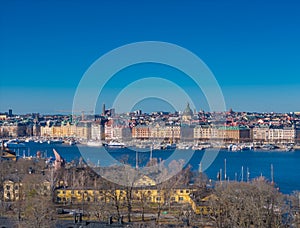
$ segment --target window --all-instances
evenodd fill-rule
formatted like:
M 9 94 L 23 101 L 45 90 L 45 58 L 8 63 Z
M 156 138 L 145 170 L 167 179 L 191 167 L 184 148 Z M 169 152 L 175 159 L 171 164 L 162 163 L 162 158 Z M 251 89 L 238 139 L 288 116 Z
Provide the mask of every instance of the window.
M 183 201 L 183 197 L 179 197 L 179 201 Z
M 189 190 L 186 190 L 186 193 L 189 193 Z
M 17 190 L 19 189 L 19 186 L 17 185 L 15 185 L 14 189 Z
M 10 190 L 10 185 L 6 185 L 6 190 L 10 191 L 8 190 Z
M 161 201 L 161 197 L 157 197 L 156 200 L 157 201 Z
M 7 193 L 7 197 L 10 201 L 11 194 L 10 196 L 10 192 Z
M 183 193 L 183 190 L 180 190 L 180 193 Z

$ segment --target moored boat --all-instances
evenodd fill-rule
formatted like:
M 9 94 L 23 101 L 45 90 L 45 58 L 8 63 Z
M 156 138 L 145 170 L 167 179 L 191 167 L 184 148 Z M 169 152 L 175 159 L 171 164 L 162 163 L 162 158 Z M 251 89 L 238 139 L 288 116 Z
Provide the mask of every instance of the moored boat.
M 104 145 L 107 147 L 110 148 L 124 148 L 125 146 L 125 144 L 120 142 L 114 141 L 112 141 Z
M 104 144 L 100 141 L 88 141 L 86 145 L 88 146 L 95 147 L 102 147 L 103 145 Z

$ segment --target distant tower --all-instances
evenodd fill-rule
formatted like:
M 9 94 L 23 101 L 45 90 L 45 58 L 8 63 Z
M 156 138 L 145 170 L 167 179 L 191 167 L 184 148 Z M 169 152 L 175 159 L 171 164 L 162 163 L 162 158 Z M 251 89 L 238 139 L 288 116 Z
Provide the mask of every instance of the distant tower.
M 103 103 L 102 108 L 102 114 L 104 117 L 106 109 L 105 108 L 105 103 Z
M 9 114 L 8 112 L 9 117 L 12 117 L 13 113 L 12 115 L 12 109 L 9 109 Z

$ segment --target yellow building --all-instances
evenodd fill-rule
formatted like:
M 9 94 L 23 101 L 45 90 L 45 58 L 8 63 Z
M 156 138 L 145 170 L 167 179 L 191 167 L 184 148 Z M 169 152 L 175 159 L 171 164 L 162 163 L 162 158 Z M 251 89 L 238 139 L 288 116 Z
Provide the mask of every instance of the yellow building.
M 114 189 L 116 190 L 108 189 L 77 189 L 67 188 L 65 189 L 60 189 L 56 190 L 56 201 L 59 203 L 79 203 L 83 201 L 90 202 L 95 202 L 99 201 L 108 202 L 112 201 L 113 198 L 116 197 L 121 201 L 126 201 L 126 188 L 122 189 Z M 145 200 L 152 203 L 176 202 L 179 203 L 187 203 L 191 204 L 192 200 L 190 194 L 195 190 L 187 188 L 179 188 L 171 190 L 169 189 L 165 190 L 154 187 L 149 186 L 147 187 L 139 187 L 133 189 L 133 200 L 139 200 L 143 197 L 146 197 Z
M 3 200 L 6 201 L 12 201 L 19 200 L 20 194 L 20 186 L 22 186 L 22 184 L 11 180 L 5 180 L 3 184 L 3 189 L 4 191 L 3 198 L 4 196 Z
M 40 183 L 32 184 L 27 185 L 28 189 L 24 189 L 24 185 L 23 183 L 18 181 L 14 181 L 10 179 L 11 180 L 5 180 L 3 184 L 4 193 L 3 196 L 3 200 L 6 201 L 16 201 L 20 199 L 20 198 L 24 199 L 27 192 L 25 191 L 30 191 L 34 190 L 34 192 L 40 195 L 50 195 L 50 182 L 48 181 L 44 181 Z
M 196 214 L 208 215 L 212 213 L 213 212 L 212 209 L 210 205 L 210 201 L 216 199 L 216 197 L 215 195 L 210 193 L 210 194 L 207 195 L 199 198 L 200 199 L 193 199 L 191 202 L 191 203 L 192 208 Z
M 210 210 L 209 207 L 209 202 L 211 195 L 205 196 L 203 199 L 196 201 L 193 196 L 195 195 L 196 189 L 187 187 L 179 188 L 163 188 L 154 184 L 156 183 L 151 178 L 144 176 L 139 181 L 139 187 L 135 187 L 131 189 L 132 193 L 132 202 L 141 202 L 142 199 L 145 202 L 157 204 L 172 203 L 187 204 L 191 205 L 192 209 L 198 214 L 208 214 Z M 128 189 L 124 187 L 113 189 L 99 189 L 82 187 L 84 188 L 63 188 L 55 190 L 56 200 L 57 203 L 72 204 L 87 202 L 101 202 L 105 203 L 114 202 L 117 200 L 120 202 L 126 202 L 126 198 Z M 20 198 L 25 199 L 26 195 L 27 194 L 33 191 L 37 194 L 42 195 L 50 195 L 50 181 L 44 181 L 40 183 L 31 183 L 25 185 L 21 182 L 10 180 L 5 180 L 3 186 L 4 192 L 3 196 L 4 201 L 18 201 Z
M 90 139 L 91 137 L 91 123 L 89 122 L 81 122 L 76 125 L 72 125 L 68 123 L 66 125 L 58 126 L 51 126 L 47 125 L 41 127 L 41 136 L 46 137 L 56 138 L 67 137 L 76 137 L 84 139 Z
M 213 127 L 205 125 L 206 126 L 198 126 L 194 128 L 194 138 L 200 140 L 223 140 L 231 142 L 238 142 L 249 141 L 251 138 L 250 129 L 246 127 L 231 126 L 229 127 Z
M 157 124 L 156 126 L 152 127 L 149 128 L 150 132 L 150 138 L 155 139 L 166 139 L 179 140 L 180 138 L 181 130 L 180 126 L 161 126 Z

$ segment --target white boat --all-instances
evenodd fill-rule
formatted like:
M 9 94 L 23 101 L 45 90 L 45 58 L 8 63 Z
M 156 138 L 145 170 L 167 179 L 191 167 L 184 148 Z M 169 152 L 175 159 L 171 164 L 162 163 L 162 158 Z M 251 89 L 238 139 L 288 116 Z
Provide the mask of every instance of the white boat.
M 193 145 L 192 148 L 192 150 L 204 150 L 205 148 L 203 146 L 199 145 Z
M 191 148 L 191 145 L 184 143 L 179 143 L 178 145 L 177 143 L 177 148 L 183 150 L 187 150 Z
M 288 152 L 293 150 L 293 145 L 286 145 L 285 150 L 286 151 Z
M 26 137 L 25 142 L 29 143 L 30 142 L 34 142 L 33 138 L 27 138 Z
M 102 147 L 103 145 L 104 144 L 100 141 L 88 141 L 86 145 L 88 146 L 95 147 Z
M 275 145 L 271 144 L 266 144 L 268 145 L 263 145 L 261 148 L 261 149 L 266 150 L 272 150 L 277 149 Z
M 176 149 L 176 144 L 174 143 L 170 143 L 166 144 L 165 150 L 166 149 Z
M 238 145 L 234 144 L 230 144 L 228 147 L 228 151 L 237 152 L 235 151 L 240 151 L 241 149 Z
M 26 145 L 23 143 L 21 143 L 19 139 L 13 139 L 11 140 L 10 140 L 6 142 L 4 142 L 4 146 L 7 147 L 23 147 Z
M 112 141 L 107 144 L 106 145 L 107 147 L 112 148 L 124 148 L 125 146 L 125 144 L 120 142 Z
M 72 140 L 71 140 L 67 143 L 70 145 L 75 145 L 76 143 L 76 141 Z
M 48 140 L 47 143 L 50 144 L 62 144 L 63 142 L 63 140 L 56 139 L 54 140 Z

